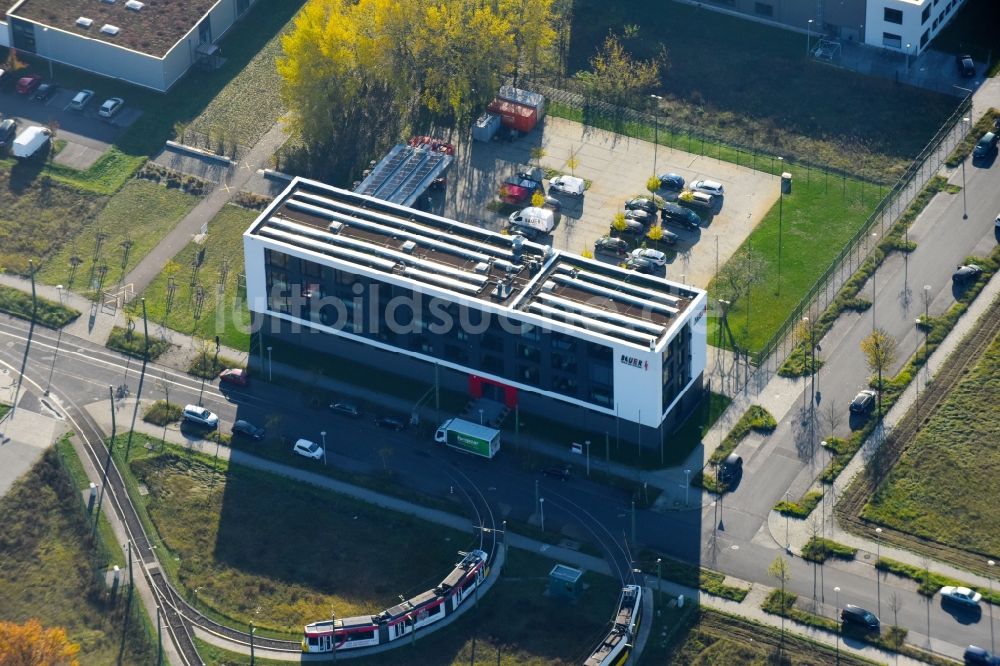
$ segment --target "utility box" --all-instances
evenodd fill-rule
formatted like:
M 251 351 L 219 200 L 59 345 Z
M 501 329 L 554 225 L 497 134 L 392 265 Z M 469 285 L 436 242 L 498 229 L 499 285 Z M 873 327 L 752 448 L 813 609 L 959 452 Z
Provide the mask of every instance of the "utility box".
M 792 190 L 792 175 L 788 172 L 783 172 L 781 175 L 781 190 L 783 194 L 790 194 Z
M 577 599 L 581 591 L 580 581 L 583 574 L 581 570 L 561 564 L 556 564 L 550 572 L 549 577 L 549 592 L 550 596 L 572 599 Z
M 485 113 L 478 118 L 472 128 L 472 138 L 477 141 L 488 142 L 492 140 L 501 126 L 501 121 L 500 116 L 488 113 Z

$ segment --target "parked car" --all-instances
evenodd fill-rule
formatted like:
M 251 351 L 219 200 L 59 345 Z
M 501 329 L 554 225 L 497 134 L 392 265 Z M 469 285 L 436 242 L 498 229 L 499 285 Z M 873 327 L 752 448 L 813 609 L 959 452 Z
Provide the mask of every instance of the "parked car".
M 939 590 L 943 601 L 948 601 L 967 606 L 978 608 L 982 598 L 982 594 L 966 587 L 956 586 L 944 586 Z
M 124 104 L 124 100 L 122 98 L 114 97 L 105 101 L 101 106 L 98 113 L 99 116 L 105 118 L 111 118 L 121 110 Z
M 716 200 L 713 195 L 698 191 L 686 190 L 680 193 L 677 198 L 677 204 L 694 209 L 710 210 L 714 210 L 716 206 Z
M 649 261 L 658 267 L 662 267 L 666 265 L 666 255 L 661 251 L 650 248 L 636 248 L 631 253 L 631 257 Z
M 880 628 L 880 620 L 876 615 L 865 609 L 855 605 L 848 604 L 843 609 L 841 613 L 841 619 L 844 625 L 852 625 L 860 627 L 869 631 L 878 631 Z
M 692 210 L 674 203 L 665 203 L 661 213 L 661 218 L 663 222 L 675 224 L 683 226 L 693 230 L 701 228 L 701 218 Z
M 16 86 L 16 93 L 22 95 L 30 95 L 42 84 L 42 77 L 38 75 L 29 75 L 19 79 Z
M 361 416 L 361 411 L 355 404 L 344 401 L 335 401 L 329 405 L 331 411 L 356 418 Z
M 633 256 L 628 259 L 625 265 L 626 270 L 633 270 L 640 273 L 647 274 L 654 274 L 656 271 L 656 266 L 653 262 L 641 257 L 635 257 Z
M 716 181 L 705 179 L 692 182 L 690 188 L 692 190 L 705 193 L 716 196 L 724 196 L 724 188 L 722 184 Z
M 668 245 L 673 245 L 677 243 L 679 239 L 679 236 L 671 231 L 662 228 L 662 223 L 661 226 L 661 236 L 658 242 Z
M 669 191 L 679 192 L 684 189 L 685 181 L 683 177 L 678 174 L 672 172 L 659 176 L 660 184 L 661 189 Z
M 986 132 L 977 143 L 973 150 L 973 159 L 979 159 L 988 157 L 996 152 L 998 144 L 998 135 L 993 132 Z
M 636 220 L 647 226 L 653 224 L 656 220 L 656 213 L 641 209 L 631 209 L 624 212 L 626 220 Z
M 405 429 L 407 425 L 407 421 L 401 417 L 391 416 L 379 416 L 374 419 L 374 423 L 378 427 L 396 431 L 401 431 Z
M 874 407 L 877 397 L 877 393 L 873 390 L 867 389 L 859 392 L 852 401 L 849 407 L 849 412 L 857 414 L 866 414 Z
M 233 368 L 229 368 L 220 372 L 219 377 L 220 383 L 227 383 L 239 386 L 247 386 L 249 382 L 249 376 L 247 371 L 243 369 Z
M 655 216 L 658 211 L 658 207 L 654 201 L 648 198 L 640 197 L 636 197 L 625 202 L 625 206 L 626 210 L 643 210 Z
M 1000 215 L 999 213 L 996 217 L 995 223 L 995 227 L 996 229 L 1000 229 Z
M 727 457 L 720 465 L 719 470 L 719 480 L 723 483 L 729 483 L 737 480 L 741 477 L 743 469 L 743 461 L 742 457 L 734 453 L 730 453 Z
M 994 655 L 984 648 L 973 645 L 969 645 L 964 652 L 964 664 L 967 666 L 1000 666 L 1000 656 Z
M 618 257 L 623 257 L 628 251 L 628 243 L 623 239 L 606 236 L 596 240 L 594 250 L 596 254 L 612 255 Z
M 87 89 L 81 90 L 74 96 L 69 104 L 69 108 L 74 110 L 81 111 L 88 105 L 94 94 L 94 92 Z
M 968 78 L 974 77 L 976 73 L 974 62 L 970 54 L 956 56 L 956 63 L 959 74 L 963 77 Z
M 17 124 L 15 120 L 11 118 L 7 118 L 0 122 L 0 149 L 4 152 L 9 150 L 17 134 Z
M 620 233 L 636 235 L 641 235 L 645 234 L 646 228 L 641 222 L 633 219 L 626 218 L 624 221 L 626 227 L 619 232 Z M 611 229 L 613 231 L 617 231 L 612 224 Z
M 41 83 L 38 87 L 33 97 L 34 100 L 39 101 L 47 101 L 58 89 L 58 85 L 51 83 Z
M 570 476 L 570 468 L 567 466 L 549 466 L 542 469 L 543 476 L 554 478 L 564 481 L 568 480 Z
M 973 281 L 979 278 L 983 271 L 981 267 L 975 264 L 964 265 L 958 266 L 952 277 L 953 281 L 958 284 L 962 284 Z
M 209 428 L 214 428 L 218 427 L 219 419 L 217 415 L 201 406 L 189 404 L 183 408 L 182 416 L 184 421 Z
M 323 458 L 324 454 L 324 448 L 314 442 L 304 439 L 298 439 L 293 446 L 293 452 L 299 455 L 315 460 Z
M 554 192 L 572 196 L 583 196 L 585 188 L 585 183 L 583 179 L 572 176 L 560 175 L 550 180 L 550 192 Z
M 259 441 L 263 439 L 265 435 L 265 429 L 257 426 L 246 420 L 236 420 L 232 427 L 232 432 L 233 436 L 240 436 Z

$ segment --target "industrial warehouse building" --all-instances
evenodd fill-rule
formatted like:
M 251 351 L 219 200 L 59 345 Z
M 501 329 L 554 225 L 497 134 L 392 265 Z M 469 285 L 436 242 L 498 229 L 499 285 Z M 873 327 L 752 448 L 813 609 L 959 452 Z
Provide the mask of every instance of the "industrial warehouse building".
M 470 398 L 488 397 L 527 412 L 655 447 L 700 403 L 706 355 L 706 293 L 698 289 L 559 251 L 553 248 L 297 177 L 261 214 L 244 235 L 248 303 L 265 346 L 292 344 L 416 379 L 469 394 Z
M 0 23 L 0 44 L 59 63 L 163 92 L 167 91 L 195 64 L 214 66 L 220 57 L 216 42 L 258 0 L 18 0 Z

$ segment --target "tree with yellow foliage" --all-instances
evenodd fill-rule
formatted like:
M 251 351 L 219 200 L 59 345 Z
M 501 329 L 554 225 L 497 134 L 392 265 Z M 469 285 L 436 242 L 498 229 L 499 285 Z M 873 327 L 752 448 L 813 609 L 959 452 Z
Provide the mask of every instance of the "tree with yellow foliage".
M 0 664 L 7 666 L 80 666 L 76 656 L 79 652 L 81 646 L 70 642 L 64 628 L 56 627 L 45 629 L 37 619 L 29 619 L 23 624 L 0 621 Z

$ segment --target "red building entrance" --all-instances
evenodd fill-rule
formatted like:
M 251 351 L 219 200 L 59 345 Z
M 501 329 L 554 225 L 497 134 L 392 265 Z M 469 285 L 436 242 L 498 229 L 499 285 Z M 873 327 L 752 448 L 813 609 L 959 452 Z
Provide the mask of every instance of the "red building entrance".
M 509 408 L 513 409 L 517 405 L 518 397 L 518 390 L 514 387 L 508 386 L 492 380 L 474 375 L 469 375 L 469 395 L 474 398 L 484 398 L 494 400 L 502 403 Z

